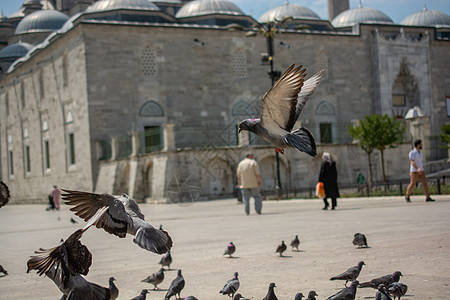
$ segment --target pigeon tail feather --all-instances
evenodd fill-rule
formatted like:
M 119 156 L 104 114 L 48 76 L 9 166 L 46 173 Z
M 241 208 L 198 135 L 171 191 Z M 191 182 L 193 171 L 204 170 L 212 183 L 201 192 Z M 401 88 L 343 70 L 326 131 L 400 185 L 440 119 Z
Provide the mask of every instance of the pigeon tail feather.
M 167 252 L 171 248 L 173 243 L 171 238 L 167 232 L 162 230 L 149 229 L 145 228 L 139 228 L 133 240 L 133 242 L 139 245 L 140 247 L 152 252 L 159 254 L 163 254 Z
M 309 155 L 313 157 L 317 156 L 316 145 L 314 138 L 307 128 L 302 127 L 298 129 L 287 135 L 286 140 L 288 144 Z

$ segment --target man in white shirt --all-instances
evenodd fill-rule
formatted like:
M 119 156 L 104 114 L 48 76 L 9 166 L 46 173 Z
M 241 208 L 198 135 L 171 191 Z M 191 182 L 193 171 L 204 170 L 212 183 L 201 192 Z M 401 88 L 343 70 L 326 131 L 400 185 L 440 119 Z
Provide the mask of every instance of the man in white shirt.
M 426 177 L 423 167 L 422 156 L 422 144 L 421 140 L 416 140 L 414 143 L 414 149 L 409 152 L 410 168 L 410 184 L 407 189 L 405 201 L 410 202 L 410 197 L 412 190 L 416 184 L 416 183 L 419 178 L 422 184 L 422 187 L 426 196 L 426 202 L 432 202 L 436 201 L 431 198 L 429 193 L 428 188 Z
M 246 214 L 249 215 L 250 211 L 249 206 L 250 197 L 253 197 L 255 202 L 255 210 L 257 214 L 261 214 L 262 204 L 262 198 L 260 192 L 260 187 L 262 183 L 261 178 L 260 172 L 258 164 L 254 159 L 253 153 L 247 153 L 245 158 L 238 164 L 237 171 L 238 184 L 242 193 L 243 200 Z

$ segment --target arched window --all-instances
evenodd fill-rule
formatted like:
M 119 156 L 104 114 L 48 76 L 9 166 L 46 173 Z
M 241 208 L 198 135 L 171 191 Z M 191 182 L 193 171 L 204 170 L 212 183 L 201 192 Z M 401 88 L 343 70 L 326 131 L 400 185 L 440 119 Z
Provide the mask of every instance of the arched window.
M 148 101 L 141 106 L 139 113 L 140 116 L 149 117 L 163 117 L 164 115 L 164 111 L 162 107 L 156 101 L 152 100 Z
M 330 103 L 326 101 L 321 101 L 317 106 L 315 111 L 316 119 L 319 125 L 317 134 L 318 132 L 320 139 L 320 143 L 333 143 L 334 137 L 333 131 L 335 130 L 333 124 L 336 124 L 336 119 L 334 106 Z

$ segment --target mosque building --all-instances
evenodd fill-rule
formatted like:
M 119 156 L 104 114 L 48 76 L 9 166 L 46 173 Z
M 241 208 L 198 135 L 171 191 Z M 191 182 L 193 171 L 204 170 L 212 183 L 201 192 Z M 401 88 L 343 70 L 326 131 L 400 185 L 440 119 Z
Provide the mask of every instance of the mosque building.
M 367 178 L 367 156 L 349 136 L 347 127 L 368 115 L 385 114 L 404 120 L 407 125 L 407 139 L 423 138 L 427 161 L 448 157 L 437 136 L 450 115 L 446 101 L 450 101 L 450 15 L 425 8 L 395 24 L 387 13 L 365 6 L 350 9 L 348 0 L 328 0 L 329 20 L 322 19 L 312 10 L 292 1 L 270 9 L 257 19 L 245 13 L 230 0 L 25 0 L 18 11 L 9 16 L 0 16 L 0 179 L 8 184 L 19 202 L 44 201 L 54 183 L 63 188 L 110 193 L 127 193 L 139 201 L 184 201 L 232 196 L 236 189 L 235 167 L 248 149 L 254 150 L 262 172 L 264 190 L 273 190 L 276 185 L 275 151 L 264 141 L 248 133 L 237 134 L 237 124 L 243 119 L 257 116 L 260 111 L 260 98 L 271 87 L 271 76 L 275 78 L 293 63 L 304 65 L 309 76 L 323 69 L 327 70 L 325 78 L 307 104 L 297 124 L 310 129 L 317 141 L 319 153 L 327 151 L 334 155 L 338 163 L 341 184 L 353 184 L 359 172 Z M 280 157 L 280 170 L 283 189 L 307 189 L 316 184 L 321 158 L 312 158 L 293 149 Z M 387 153 L 388 179 L 408 179 L 408 162 L 403 159 L 411 146 L 405 144 Z M 276 28 L 271 57 L 264 33 Z M 381 180 L 381 167 L 374 165 L 375 180 Z M 272 58 L 275 71 L 270 73 L 269 62 Z

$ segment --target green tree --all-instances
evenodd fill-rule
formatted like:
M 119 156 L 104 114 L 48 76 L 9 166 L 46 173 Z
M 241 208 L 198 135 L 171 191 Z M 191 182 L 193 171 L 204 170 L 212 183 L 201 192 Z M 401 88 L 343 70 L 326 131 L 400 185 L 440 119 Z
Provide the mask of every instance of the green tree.
M 380 152 L 382 169 L 383 181 L 386 187 L 386 180 L 384 158 L 384 151 L 389 148 L 395 148 L 397 143 L 402 141 L 404 130 L 403 124 L 395 118 L 392 118 L 387 115 L 383 115 L 373 114 L 375 115 L 367 116 L 362 120 L 360 120 L 359 126 L 351 127 L 348 130 L 350 135 L 354 138 L 359 140 L 360 147 L 368 154 L 369 160 L 369 182 L 372 183 L 372 176 L 370 156 L 374 149 L 378 149 Z
M 448 148 L 448 146 L 450 143 L 450 123 L 446 124 L 443 124 L 441 127 L 441 133 L 440 137 L 442 142 L 445 144 L 446 144 L 446 148 Z

